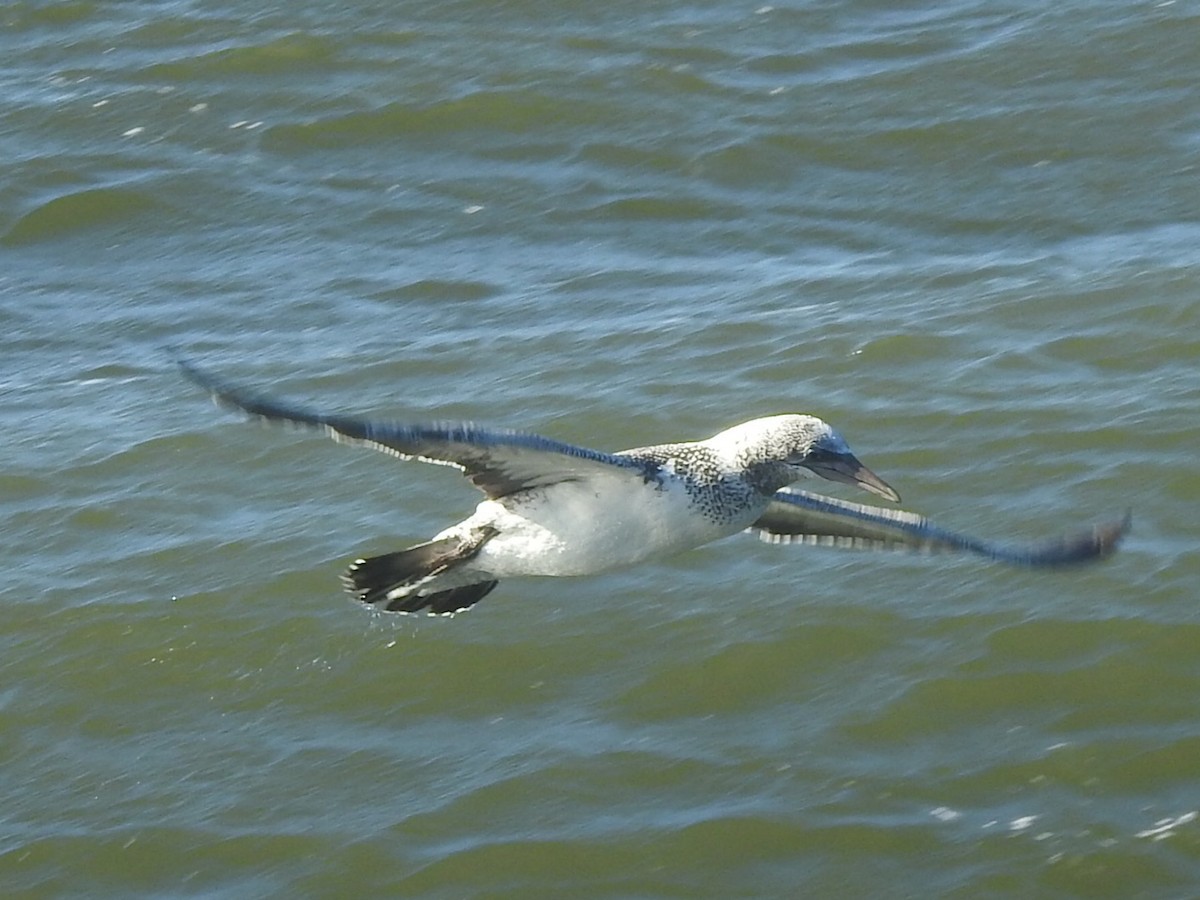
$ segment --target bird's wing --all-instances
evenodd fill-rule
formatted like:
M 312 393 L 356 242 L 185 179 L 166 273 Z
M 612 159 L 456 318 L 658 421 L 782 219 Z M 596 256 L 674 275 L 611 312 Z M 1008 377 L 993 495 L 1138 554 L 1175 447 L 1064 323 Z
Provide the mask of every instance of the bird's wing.
M 1123 519 L 1100 524 L 1055 538 L 1018 546 L 1000 545 L 947 531 L 932 524 L 922 516 L 913 513 L 859 504 L 792 489 L 785 489 L 775 494 L 767 510 L 749 529 L 765 541 L 775 543 L 800 543 L 860 549 L 904 549 L 922 552 L 966 551 L 1000 561 L 1027 566 L 1048 566 L 1078 563 L 1101 558 L 1112 553 L 1130 526 L 1131 516 L 1127 512 Z
M 336 441 L 372 447 L 403 459 L 411 459 L 458 468 L 492 500 L 526 489 L 599 477 L 625 477 L 644 481 L 653 478 L 657 468 L 650 462 L 574 446 L 530 433 L 484 428 L 468 423 L 437 423 L 416 425 L 377 423 L 340 415 L 329 415 L 301 409 L 242 390 L 176 356 L 176 362 L 190 379 L 209 391 L 218 404 L 239 410 L 263 421 L 276 422 L 324 431 Z

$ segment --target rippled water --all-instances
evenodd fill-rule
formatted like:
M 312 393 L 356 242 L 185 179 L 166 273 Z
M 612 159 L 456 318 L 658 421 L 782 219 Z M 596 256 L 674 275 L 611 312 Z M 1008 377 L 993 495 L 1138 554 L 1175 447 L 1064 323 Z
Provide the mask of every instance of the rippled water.
M 0 610 L 0 883 L 6 896 L 823 897 L 1191 897 L 1200 881 L 1200 636 L 1196 513 L 1200 338 L 1200 17 L 1191 3 L 694 4 L 384 3 L 93 3 L 0 4 L 4 103 L 0 116 L 0 422 L 8 440 L 0 484 L 5 582 Z M 745 537 L 603 578 L 505 582 L 471 613 L 447 621 L 373 616 L 341 596 L 336 576 L 351 557 L 419 541 L 472 508 L 476 495 L 457 475 L 248 424 L 215 409 L 171 367 L 167 343 L 238 381 L 320 407 L 410 419 L 463 418 L 531 429 L 601 449 L 704 436 L 754 414 L 807 410 L 832 420 L 870 466 L 938 524 L 994 538 L 1037 537 L 1134 508 L 1135 530 L 1114 560 L 1092 568 L 1046 574 L 973 561 L 771 547 Z

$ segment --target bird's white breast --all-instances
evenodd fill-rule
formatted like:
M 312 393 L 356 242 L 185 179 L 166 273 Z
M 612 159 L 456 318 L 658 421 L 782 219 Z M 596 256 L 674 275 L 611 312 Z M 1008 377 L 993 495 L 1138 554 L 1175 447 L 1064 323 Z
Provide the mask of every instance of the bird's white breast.
M 756 519 L 763 509 L 749 509 L 731 521 L 720 523 L 700 513 L 684 486 L 675 478 L 641 483 L 624 477 L 563 483 L 480 504 L 473 516 L 462 525 L 490 524 L 500 532 L 485 545 L 472 565 L 499 577 L 514 575 L 583 575 L 626 566 L 654 557 L 670 555 L 740 531 Z

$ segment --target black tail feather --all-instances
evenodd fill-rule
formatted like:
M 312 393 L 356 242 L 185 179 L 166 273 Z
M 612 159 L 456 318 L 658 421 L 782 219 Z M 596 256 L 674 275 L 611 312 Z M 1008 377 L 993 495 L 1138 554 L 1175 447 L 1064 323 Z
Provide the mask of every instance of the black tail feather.
M 491 528 L 482 528 L 462 537 L 450 537 L 428 542 L 400 551 L 354 561 L 341 577 L 346 590 L 361 602 L 397 612 L 415 612 L 428 607 L 431 613 L 441 614 L 460 611 L 474 604 L 496 586 L 497 581 L 483 581 L 440 591 L 434 590 L 420 593 L 422 583 L 475 556 L 486 541 L 497 532 Z

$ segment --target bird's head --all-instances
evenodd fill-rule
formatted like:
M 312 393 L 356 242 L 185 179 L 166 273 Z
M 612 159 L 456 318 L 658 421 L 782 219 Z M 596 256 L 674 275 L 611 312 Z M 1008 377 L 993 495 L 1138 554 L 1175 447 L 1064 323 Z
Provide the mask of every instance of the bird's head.
M 723 432 L 713 440 L 734 448 L 740 462 L 755 473 L 764 491 L 770 493 L 805 476 L 807 470 L 829 480 L 855 485 L 893 502 L 900 501 L 898 493 L 857 459 L 839 433 L 820 418 L 808 415 L 790 414 L 756 419 Z

